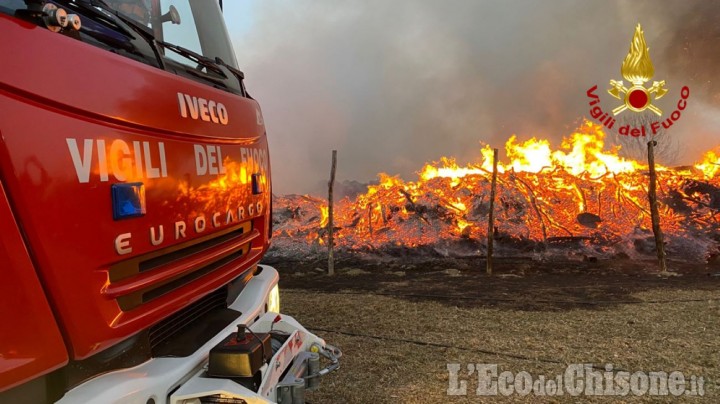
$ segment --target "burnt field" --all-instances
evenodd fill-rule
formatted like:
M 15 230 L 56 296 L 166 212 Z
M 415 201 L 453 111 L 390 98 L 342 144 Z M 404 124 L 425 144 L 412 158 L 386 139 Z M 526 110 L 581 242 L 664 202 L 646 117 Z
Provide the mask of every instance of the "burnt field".
M 310 403 L 419 403 L 442 402 L 547 402 L 608 401 L 611 397 L 555 397 L 519 396 L 477 397 L 478 376 L 468 376 L 465 365 L 473 363 L 497 364 L 499 371 L 524 372 L 552 377 L 563 373 L 569 364 L 590 363 L 601 369 L 611 363 L 616 371 L 676 371 L 704 377 L 704 397 L 681 396 L 677 397 L 623 396 L 620 401 L 658 401 L 717 402 L 720 359 L 720 270 L 712 265 L 670 261 L 669 266 L 676 276 L 658 277 L 656 262 L 625 259 L 605 260 L 583 259 L 566 260 L 525 257 L 495 259 L 494 276 L 485 275 L 485 261 L 475 258 L 415 259 L 341 256 L 336 265 L 337 273 L 333 278 L 322 273 L 328 262 L 319 257 L 300 260 L 272 259 L 268 261 L 281 272 L 281 294 L 283 311 L 296 317 L 301 323 L 344 351 L 341 370 L 323 380 L 323 388 L 309 396 Z M 461 364 L 460 380 L 467 381 L 467 396 L 448 396 L 449 379 L 448 364 Z

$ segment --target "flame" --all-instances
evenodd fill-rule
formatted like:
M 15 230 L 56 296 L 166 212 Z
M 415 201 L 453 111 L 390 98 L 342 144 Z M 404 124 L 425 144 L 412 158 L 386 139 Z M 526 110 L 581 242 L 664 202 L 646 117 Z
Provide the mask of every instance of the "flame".
M 620 157 L 617 148 L 607 148 L 602 126 L 586 121 L 573 133 L 566 137 L 555 150 L 547 140 L 533 138 L 524 142 L 512 136 L 505 145 L 506 156 L 498 161 L 497 192 L 495 207 L 495 233 L 500 238 L 544 242 L 556 237 L 580 237 L 620 245 L 630 238 L 641 238 L 650 235 L 651 221 L 647 194 L 648 170 L 646 164 Z M 346 198 L 336 203 L 334 223 L 336 244 L 351 250 L 394 246 L 413 247 L 462 238 L 484 243 L 487 236 L 493 149 L 486 145 L 480 148 L 481 162 L 460 166 L 455 159 L 446 157 L 423 166 L 416 181 L 406 181 L 396 176 L 380 174 L 377 184 L 368 186 L 367 191 L 352 199 Z M 656 166 L 662 229 L 673 237 L 703 237 L 710 239 L 720 232 L 720 148 L 709 152 L 695 166 L 678 169 Z M 326 202 L 320 199 L 304 196 L 299 199 L 282 199 L 274 204 L 276 211 L 302 212 L 276 228 L 276 234 L 323 245 L 328 219 Z
M 720 148 L 717 150 L 713 150 L 706 152 L 702 159 L 702 161 L 696 164 L 695 168 L 703 172 L 706 178 L 711 179 L 715 177 L 720 169 Z
M 587 174 L 594 177 L 599 177 L 611 173 L 619 173 L 630 172 L 642 167 L 640 163 L 623 159 L 617 155 L 619 148 L 605 150 L 604 133 L 601 126 L 588 121 L 568 138 L 563 139 L 561 149 L 553 152 L 548 141 L 533 138 L 522 143 L 516 143 L 516 136 L 512 136 L 505 145 L 507 157 L 512 161 L 508 164 L 498 164 L 498 172 L 503 173 L 507 171 L 537 173 L 547 170 L 561 168 L 576 176 Z M 483 167 L 486 171 L 492 171 L 492 151 L 485 148 L 482 154 L 486 161 Z
M 643 32 L 640 23 L 636 27 L 634 35 L 631 43 L 629 52 L 624 61 L 621 68 L 621 73 L 624 78 L 636 85 L 641 85 L 652 78 L 654 74 L 654 68 L 649 55 L 649 49 L 646 44 Z
M 453 158 L 442 158 L 441 161 L 443 167 L 439 167 L 429 164 L 425 165 L 419 174 L 422 179 L 426 181 L 439 177 L 452 179 L 453 183 L 457 184 L 460 178 L 473 174 L 479 174 L 483 173 L 483 168 L 473 166 L 463 167 L 459 167 Z
M 467 229 L 469 225 L 470 227 L 470 223 L 462 219 L 458 219 L 457 222 L 457 226 L 461 233 L 466 227 Z
M 321 206 L 320 209 L 321 216 L 320 223 L 320 227 L 323 228 L 327 226 L 329 222 L 329 208 L 326 206 Z

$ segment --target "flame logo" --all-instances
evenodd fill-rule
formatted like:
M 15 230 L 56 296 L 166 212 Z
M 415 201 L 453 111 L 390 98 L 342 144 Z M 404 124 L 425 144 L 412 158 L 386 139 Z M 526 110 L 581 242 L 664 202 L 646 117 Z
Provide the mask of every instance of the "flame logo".
M 621 69 L 622 76 L 627 80 L 637 85 L 641 85 L 652 78 L 654 74 L 654 67 L 649 55 L 649 49 L 647 46 L 642 29 L 639 23 L 635 30 L 634 36 L 630 46 L 630 50 L 623 63 Z
M 644 83 L 651 79 L 654 74 L 654 68 L 649 55 L 649 49 L 645 41 L 643 32 L 640 24 L 638 24 L 631 42 L 629 52 L 621 67 L 621 75 L 633 85 L 629 88 L 625 87 L 623 81 L 610 80 L 609 94 L 618 99 L 623 100 L 624 104 L 614 109 L 612 114 L 617 115 L 627 109 L 636 112 L 641 112 L 648 109 L 661 117 L 662 111 L 652 104 L 652 94 L 655 100 L 659 99 L 669 91 L 664 88 L 665 81 L 655 81 L 649 89 L 644 87 Z

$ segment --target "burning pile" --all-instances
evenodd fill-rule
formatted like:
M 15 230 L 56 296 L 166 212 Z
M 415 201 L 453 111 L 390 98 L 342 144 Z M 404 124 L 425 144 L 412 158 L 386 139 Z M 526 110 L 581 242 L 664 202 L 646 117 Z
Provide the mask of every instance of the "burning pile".
M 631 256 L 654 253 L 647 189 L 648 179 L 647 165 L 619 157 L 616 149 L 606 150 L 601 126 L 586 121 L 576 132 L 564 139 L 559 150 L 552 151 L 548 141 L 532 139 L 520 144 L 513 135 L 506 144 L 507 164 L 499 162 L 494 235 L 502 254 L 541 250 L 570 241 L 593 256 L 608 257 L 619 253 Z M 380 173 L 378 185 L 369 185 L 366 192 L 353 199 L 345 198 L 335 205 L 335 243 L 339 250 L 381 252 L 402 248 L 432 247 L 435 252 L 460 251 L 477 255 L 483 255 L 487 237 L 490 188 L 493 150 L 488 145 L 481 150 L 483 159 L 480 164 L 461 167 L 451 158 L 423 166 L 417 181 L 407 181 Z M 712 151 L 707 153 L 702 162 L 690 167 L 672 168 L 657 166 L 659 208 L 669 256 L 694 261 L 704 261 L 717 253 L 720 242 L 720 156 Z M 327 201 L 307 196 L 288 196 L 274 199 L 274 242 L 287 249 L 291 243 L 305 252 L 321 251 L 327 240 Z

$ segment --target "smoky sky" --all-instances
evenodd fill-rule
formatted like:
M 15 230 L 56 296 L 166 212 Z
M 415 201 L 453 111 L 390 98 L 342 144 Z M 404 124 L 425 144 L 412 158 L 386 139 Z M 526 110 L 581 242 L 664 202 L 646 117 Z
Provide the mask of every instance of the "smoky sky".
M 670 91 L 657 105 L 671 113 L 684 84 L 692 88 L 688 109 L 672 130 L 672 136 L 683 141 L 679 159 L 689 163 L 720 142 L 720 118 L 715 106 L 720 104 L 714 70 L 719 64 L 718 6 L 704 1 L 585 1 L 377 0 L 355 1 L 323 0 L 265 0 L 255 3 L 251 27 L 233 38 L 239 63 L 246 74 L 248 90 L 260 102 L 268 131 L 275 193 L 320 193 L 329 176 L 331 149 L 338 149 L 338 180 L 369 181 L 380 171 L 412 180 L 425 162 L 437 160 L 442 156 L 455 156 L 460 163 L 478 162 L 481 142 L 502 149 L 509 136 L 549 138 L 555 147 L 589 114 L 587 90 L 596 83 L 608 111 L 618 103 L 605 92 L 610 79 L 621 80 L 620 65 L 627 54 L 636 23 L 642 24 L 655 68 L 655 80 L 666 79 Z

